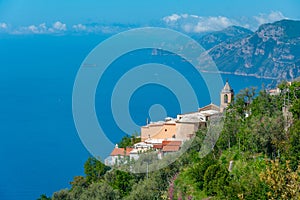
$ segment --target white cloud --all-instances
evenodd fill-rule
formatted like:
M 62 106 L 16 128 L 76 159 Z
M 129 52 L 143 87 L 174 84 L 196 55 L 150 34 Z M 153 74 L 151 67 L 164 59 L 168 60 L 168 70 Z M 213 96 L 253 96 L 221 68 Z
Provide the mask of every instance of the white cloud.
M 121 25 L 106 25 L 95 23 L 91 23 L 93 24 L 76 24 L 72 26 L 72 30 L 73 32 L 82 33 L 87 33 L 102 34 L 100 33 L 107 34 L 113 34 L 130 29 L 130 27 L 129 26 Z
M 248 17 L 242 16 L 238 18 L 229 18 L 225 16 L 202 16 L 186 14 L 174 14 L 167 16 L 162 19 L 166 26 L 172 28 L 178 29 L 188 33 L 200 33 L 205 32 L 216 31 L 221 30 L 229 26 L 235 25 L 244 27 L 255 31 L 261 24 L 275 22 L 284 19 L 288 19 L 279 11 L 273 11 L 267 14 L 261 14 L 257 16 L 252 17 Z
M 26 27 L 21 27 L 16 30 L 15 30 L 11 33 L 16 34 L 43 34 L 48 33 L 48 29 L 46 25 L 46 23 L 41 23 L 43 24 L 35 25 L 30 25 Z
M 68 30 L 66 24 L 60 23 L 62 22 L 57 21 L 50 27 L 48 27 L 46 23 L 42 23 L 38 25 L 31 24 L 33 25 L 19 27 L 10 32 L 13 34 L 49 34 L 62 33 Z
M 182 14 L 181 16 L 184 18 L 188 18 L 190 16 L 187 14 Z
M 206 17 L 194 15 L 183 14 L 179 15 L 178 14 L 174 14 L 163 18 L 163 20 L 166 24 L 168 26 L 175 28 L 183 29 L 186 32 L 194 32 L 198 33 L 210 31 L 214 31 L 221 30 L 231 25 L 237 24 L 236 23 L 235 21 L 223 16 L 218 16 Z
M 48 29 L 46 25 L 46 23 L 43 23 L 39 25 L 39 29 L 43 32 L 47 32 L 47 28 Z
M 226 17 L 220 16 L 218 17 L 214 17 L 202 18 L 197 24 L 194 28 L 194 32 L 200 32 L 215 31 L 223 29 L 227 27 L 235 24 L 235 23 Z
M 163 20 L 167 23 L 175 22 L 181 18 L 182 18 L 182 16 L 177 14 L 172 14 L 172 15 L 164 17 Z
M 270 23 L 284 19 L 287 19 L 287 17 L 286 17 L 279 11 L 272 11 L 268 14 L 264 14 L 262 13 L 257 16 L 254 16 L 254 19 L 257 21 L 258 25 L 264 24 L 266 23 Z
M 8 27 L 8 25 L 7 24 L 2 22 L 2 24 L 0 21 L 0 29 L 7 29 Z
M 66 31 L 67 29 L 67 25 L 62 23 L 63 22 L 58 21 L 56 22 L 52 25 L 52 29 L 59 31 Z
M 108 34 L 112 34 L 127 30 L 131 27 L 123 25 L 104 25 L 96 23 L 90 24 L 81 24 L 81 23 L 73 25 L 71 29 L 67 29 L 67 24 L 58 21 L 49 26 L 48 27 L 46 23 L 44 23 L 37 25 L 34 24 L 27 26 L 16 27 L 9 32 L 11 34 L 54 34 L 75 33 L 83 33 L 83 34 L 87 33 L 102 34 L 100 33 Z M 0 25 L 0 29 L 1 31 L 1 27 Z
M 75 24 L 77 25 L 73 25 L 72 27 L 75 31 L 79 32 L 77 31 L 83 31 L 87 30 L 87 26 L 82 24 Z
M 27 27 L 28 30 L 33 33 L 40 33 L 40 32 L 37 26 L 33 25 L 31 25 Z

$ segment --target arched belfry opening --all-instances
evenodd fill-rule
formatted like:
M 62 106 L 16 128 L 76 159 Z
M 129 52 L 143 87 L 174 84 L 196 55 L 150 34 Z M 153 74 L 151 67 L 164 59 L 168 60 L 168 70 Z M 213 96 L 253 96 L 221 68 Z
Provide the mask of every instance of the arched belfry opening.
M 228 103 L 228 94 L 225 94 L 224 97 L 224 103 Z

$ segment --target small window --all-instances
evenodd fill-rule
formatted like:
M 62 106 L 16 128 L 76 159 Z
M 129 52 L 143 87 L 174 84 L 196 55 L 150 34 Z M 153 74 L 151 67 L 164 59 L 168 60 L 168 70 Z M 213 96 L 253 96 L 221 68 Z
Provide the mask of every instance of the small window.
M 165 129 L 165 132 L 167 132 L 167 129 Z
M 228 103 L 228 95 L 226 93 L 224 96 L 224 103 Z

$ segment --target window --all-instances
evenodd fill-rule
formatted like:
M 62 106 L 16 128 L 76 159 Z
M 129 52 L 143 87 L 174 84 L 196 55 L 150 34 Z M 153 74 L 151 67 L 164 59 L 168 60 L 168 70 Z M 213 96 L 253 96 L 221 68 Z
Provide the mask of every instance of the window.
M 228 95 L 226 93 L 224 96 L 224 103 L 228 103 Z

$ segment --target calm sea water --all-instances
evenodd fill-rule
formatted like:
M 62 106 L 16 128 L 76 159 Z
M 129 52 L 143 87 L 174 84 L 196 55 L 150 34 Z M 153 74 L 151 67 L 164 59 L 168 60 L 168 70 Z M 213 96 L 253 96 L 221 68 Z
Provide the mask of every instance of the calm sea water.
M 89 154 L 81 142 L 77 134 L 72 117 L 72 92 L 75 76 L 83 60 L 92 49 L 106 37 L 93 36 L 1 36 L 0 43 L 0 142 L 0 200 L 36 199 L 43 193 L 50 195 L 55 191 L 68 187 L 73 176 L 83 174 L 83 165 Z M 230 83 L 236 92 L 246 87 L 251 86 L 261 87 L 262 83 L 268 84 L 272 81 L 248 77 L 229 75 L 222 75 L 224 80 L 229 79 Z M 200 103 L 201 107 L 211 102 L 209 98 L 203 97 Z M 137 111 L 133 118 L 140 119 L 145 113 Z M 176 114 L 176 108 L 171 108 L 170 115 Z M 136 103 L 136 109 L 140 109 L 143 104 Z M 141 123 L 146 120 L 142 119 L 136 123 Z M 135 64 L 128 59 L 128 63 Z M 107 128 L 111 128 L 107 121 Z M 137 92 L 136 97 L 142 94 Z M 111 138 L 117 141 L 118 138 Z

